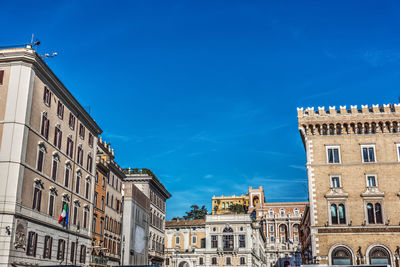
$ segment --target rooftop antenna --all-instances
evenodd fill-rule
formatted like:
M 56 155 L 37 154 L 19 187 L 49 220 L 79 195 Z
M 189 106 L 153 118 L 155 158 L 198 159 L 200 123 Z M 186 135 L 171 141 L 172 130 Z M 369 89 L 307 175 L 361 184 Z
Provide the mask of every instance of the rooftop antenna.
M 34 42 L 34 34 L 32 34 L 31 41 L 30 43 L 20 44 L 14 45 L 0 46 L 0 49 L 16 48 L 19 47 L 25 47 L 29 49 L 33 48 L 34 50 L 39 44 L 40 46 L 40 42 L 37 38 Z

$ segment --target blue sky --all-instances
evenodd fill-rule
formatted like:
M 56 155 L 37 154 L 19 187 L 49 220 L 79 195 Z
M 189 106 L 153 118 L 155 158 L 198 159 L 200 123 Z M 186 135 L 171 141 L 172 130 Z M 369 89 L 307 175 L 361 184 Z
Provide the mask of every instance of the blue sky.
M 173 196 L 167 203 L 167 218 L 183 215 L 191 204 L 206 205 L 210 209 L 212 196 L 245 193 L 248 186 L 264 186 L 267 202 L 307 200 L 305 154 L 297 128 L 296 107 L 396 103 L 400 94 L 400 3 L 395 1 L 145 1 L 26 1 L 2 1 L 0 46 L 27 43 L 33 32 L 40 40 L 39 53 L 58 52 L 59 56 L 46 61 L 63 82 L 102 127 L 104 137 L 115 148 L 117 162 L 124 167 L 145 167 L 153 170 Z

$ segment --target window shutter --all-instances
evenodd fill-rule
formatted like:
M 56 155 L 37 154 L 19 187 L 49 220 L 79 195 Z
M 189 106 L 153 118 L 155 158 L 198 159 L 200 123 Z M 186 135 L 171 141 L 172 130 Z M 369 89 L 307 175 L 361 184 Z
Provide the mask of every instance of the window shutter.
M 37 237 L 38 237 L 37 233 L 34 233 L 34 243 L 33 252 L 33 256 L 36 257 L 37 242 Z
M 0 85 L 4 84 L 3 83 L 4 74 L 4 70 L 0 70 Z
M 40 211 L 41 203 L 41 199 L 42 191 L 40 190 L 38 190 L 38 194 L 36 195 L 38 195 L 37 204 L 38 202 L 37 206 L 37 210 Z M 36 244 L 36 239 L 35 242 Z

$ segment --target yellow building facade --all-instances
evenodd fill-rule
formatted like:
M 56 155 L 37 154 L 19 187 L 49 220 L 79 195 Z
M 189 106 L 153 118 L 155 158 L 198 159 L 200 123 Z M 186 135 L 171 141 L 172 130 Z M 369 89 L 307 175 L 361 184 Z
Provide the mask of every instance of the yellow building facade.
M 213 215 L 218 214 L 224 214 L 229 213 L 231 212 L 230 207 L 237 204 L 239 205 L 243 205 L 246 210 L 247 210 L 249 203 L 249 198 L 247 194 L 246 195 L 236 196 L 235 195 L 231 196 L 222 196 L 216 197 L 215 195 L 212 199 L 212 213 Z

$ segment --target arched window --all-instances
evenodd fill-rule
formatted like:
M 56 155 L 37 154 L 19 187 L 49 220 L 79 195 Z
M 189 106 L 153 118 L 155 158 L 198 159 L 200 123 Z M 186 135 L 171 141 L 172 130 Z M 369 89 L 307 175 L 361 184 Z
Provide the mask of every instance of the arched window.
M 367 206 L 368 222 L 369 224 L 373 224 L 375 223 L 374 216 L 374 209 L 372 204 L 370 203 L 368 203 Z
M 383 222 L 382 215 L 381 204 L 379 203 L 375 203 L 375 213 L 376 223 L 378 224 L 382 224 Z
M 338 209 L 339 219 L 339 223 L 342 224 L 346 224 L 346 221 L 345 208 L 343 204 L 339 204 Z
M 387 250 L 381 247 L 376 247 L 372 249 L 369 254 L 370 264 L 375 264 L 390 265 L 391 263 L 390 259 L 390 255 Z
M 338 221 L 337 208 L 336 204 L 331 204 L 331 223 L 334 224 L 338 224 Z
M 332 265 L 352 265 L 352 255 L 350 251 L 347 248 L 343 247 L 339 247 L 334 249 L 331 255 L 332 261 Z

